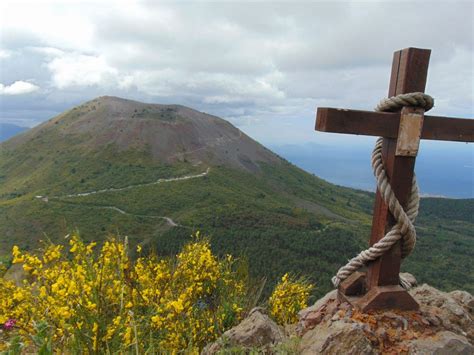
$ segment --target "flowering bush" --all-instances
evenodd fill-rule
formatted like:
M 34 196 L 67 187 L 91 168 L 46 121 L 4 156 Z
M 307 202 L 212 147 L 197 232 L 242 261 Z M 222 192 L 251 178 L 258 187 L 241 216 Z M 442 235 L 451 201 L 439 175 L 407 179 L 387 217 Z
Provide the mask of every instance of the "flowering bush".
M 306 308 L 309 295 L 314 286 L 307 281 L 301 278 L 297 280 L 294 276 L 290 276 L 287 272 L 282 278 L 275 288 L 269 300 L 270 312 L 271 314 L 279 324 L 289 324 L 297 322 L 297 314 L 301 309 Z
M 48 245 L 42 252 L 42 256 L 20 251 L 18 247 L 13 247 L 13 263 L 21 263 L 27 276 L 21 287 L 0 277 L 0 351 L 12 346 L 12 341 L 26 348 L 39 346 L 38 323 L 42 324 L 41 336 L 45 344 L 49 341 L 56 351 L 99 353 L 133 350 L 138 352 L 151 351 L 172 352 L 185 349 L 195 353 L 241 319 L 246 302 L 247 280 L 237 270 L 237 263 L 229 256 L 221 261 L 212 254 L 208 241 L 197 234 L 194 241 L 186 245 L 175 258 L 165 259 L 154 256 L 140 257 L 134 263 L 128 256 L 126 243 L 113 239 L 105 242 L 100 250 L 95 252 L 96 243 L 85 244 L 76 236 L 71 237 L 68 253 L 62 245 Z M 139 256 L 142 248 L 138 247 Z
M 183 349 L 188 353 L 198 353 L 203 346 L 213 341 L 225 331 L 240 321 L 250 303 L 247 275 L 230 255 L 223 259 L 218 259 L 211 251 L 209 241 L 196 233 L 193 241 L 184 246 L 181 252 L 174 258 L 145 257 L 141 255 L 141 246 L 137 247 L 138 258 L 134 261 L 129 258 L 127 242 L 114 239 L 105 242 L 99 250 L 95 251 L 96 243 L 85 244 L 78 236 L 71 236 L 68 252 L 64 246 L 51 244 L 42 249 L 42 256 L 21 251 L 17 246 L 13 247 L 13 264 L 21 264 L 25 274 L 21 287 L 0 276 L 0 351 L 8 349 L 11 353 L 30 352 L 103 353 L 128 352 L 174 353 Z M 280 324 L 296 322 L 296 313 L 305 306 L 312 286 L 303 280 L 296 280 L 286 274 L 275 289 L 269 301 L 271 314 Z

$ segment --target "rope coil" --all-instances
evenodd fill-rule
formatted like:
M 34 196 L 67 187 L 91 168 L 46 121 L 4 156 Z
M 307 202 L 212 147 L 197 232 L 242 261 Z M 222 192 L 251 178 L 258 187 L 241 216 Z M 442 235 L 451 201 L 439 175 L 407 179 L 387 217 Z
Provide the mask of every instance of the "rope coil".
M 431 96 L 421 92 L 415 92 L 413 93 L 401 94 L 393 97 L 387 98 L 382 99 L 379 103 L 375 109 L 375 111 L 380 112 L 395 112 L 399 110 L 405 106 L 416 107 L 424 108 L 425 111 L 429 111 L 430 109 L 434 107 L 434 100 Z
M 332 282 L 335 287 L 338 287 L 340 283 L 356 271 L 368 263 L 377 259 L 387 252 L 392 246 L 400 240 L 402 241 L 401 257 L 405 259 L 413 250 L 416 243 L 416 231 L 414 225 L 415 220 L 418 214 L 419 206 L 419 191 L 415 175 L 413 177 L 410 197 L 405 211 L 396 197 L 390 185 L 384 166 L 382 156 L 382 150 L 383 138 L 379 137 L 372 154 L 372 167 L 377 182 L 377 186 L 382 198 L 397 222 L 392 227 L 383 238 L 369 248 L 360 252 L 357 256 L 349 260 L 347 264 L 339 269 L 336 275 L 332 278 Z M 414 92 L 384 99 L 380 101 L 375 110 L 379 112 L 388 112 L 397 111 L 406 106 L 424 108 L 426 112 L 434 106 L 434 100 L 431 96 L 418 92 Z M 400 283 L 404 288 L 408 288 L 410 283 L 401 278 Z

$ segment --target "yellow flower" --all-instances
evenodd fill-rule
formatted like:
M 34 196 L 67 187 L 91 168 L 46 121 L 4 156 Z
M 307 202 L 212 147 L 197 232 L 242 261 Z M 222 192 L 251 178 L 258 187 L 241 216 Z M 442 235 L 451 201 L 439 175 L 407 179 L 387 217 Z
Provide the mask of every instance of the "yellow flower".
M 71 239 L 70 242 L 71 247 L 69 251 L 72 253 L 75 253 L 77 250 L 78 246 L 77 242 L 73 239 Z
M 182 303 L 181 300 L 177 300 L 179 301 L 174 301 L 170 303 L 170 305 L 174 310 L 174 311 L 178 313 L 182 312 L 184 308 Z
M 121 316 L 118 316 L 114 318 L 113 323 L 115 326 L 119 326 L 121 321 Z
M 151 320 L 157 328 L 162 327 L 160 326 L 164 323 L 163 322 L 160 316 L 156 315 L 151 317 Z
M 97 253 L 93 253 L 96 243 L 84 244 L 78 236 L 73 235 L 69 241 L 71 255 L 64 255 L 63 246 L 51 244 L 46 247 L 41 258 L 31 253 L 22 253 L 18 247 L 12 247 L 13 261 L 22 263 L 29 276 L 20 287 L 0 278 L 0 323 L 12 318 L 18 321 L 18 334 L 23 342 L 28 342 L 35 333 L 34 322 L 45 320 L 51 330 L 53 348 L 69 350 L 68 345 L 74 343 L 81 348 L 101 352 L 124 353 L 130 350 L 130 345 L 134 344 L 140 349 L 159 348 L 168 353 L 188 352 L 197 354 L 204 345 L 213 341 L 229 327 L 239 321 L 244 308 L 247 283 L 233 265 L 236 261 L 230 256 L 220 259 L 213 254 L 208 240 L 197 233 L 192 242 L 184 246 L 174 260 L 153 256 L 141 257 L 134 261 L 128 257 L 128 245 L 126 240 L 111 239 L 105 242 Z M 234 323 L 230 325 L 228 319 L 233 319 Z M 139 244 L 137 252 L 142 252 Z
M 95 322 L 94 322 L 92 331 L 93 335 L 92 337 L 93 343 L 93 348 L 96 349 L 97 349 L 97 345 L 98 329 L 98 324 Z
M 106 340 L 110 340 L 112 338 L 114 333 L 115 333 L 115 328 L 111 327 L 112 328 L 108 328 L 106 334 L 105 338 Z
M 21 253 L 18 246 L 14 245 L 16 246 L 13 246 L 12 251 L 13 258 L 12 262 L 13 264 L 17 263 L 21 263 L 24 262 L 24 258 Z
M 314 286 L 303 279 L 296 279 L 288 274 L 285 274 L 281 279 L 280 283 L 276 286 L 269 300 L 270 310 L 271 314 L 279 324 L 289 324 L 297 321 L 297 313 L 302 309 L 306 307 L 309 295 Z
M 93 249 L 96 245 L 96 243 L 94 242 L 92 242 L 88 244 L 86 248 L 86 254 L 88 255 L 92 254 L 93 250 Z
M 123 340 L 126 345 L 128 345 L 132 344 L 132 329 L 131 327 L 127 327 L 123 335 Z

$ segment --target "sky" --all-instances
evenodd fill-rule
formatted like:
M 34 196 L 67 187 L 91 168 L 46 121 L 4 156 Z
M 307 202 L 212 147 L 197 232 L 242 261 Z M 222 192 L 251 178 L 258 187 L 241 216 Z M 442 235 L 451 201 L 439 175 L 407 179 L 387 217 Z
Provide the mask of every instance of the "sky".
M 40 1 L 2 0 L 0 4 L 0 122 L 31 127 L 69 108 L 102 95 L 113 95 L 147 102 L 181 104 L 225 118 L 257 140 L 268 145 L 317 143 L 322 144 L 357 144 L 365 142 L 364 138 L 314 132 L 316 107 L 336 107 L 371 110 L 387 93 L 393 52 L 406 47 L 432 48 L 426 92 L 435 97 L 435 106 L 431 114 L 473 118 L 474 24 L 474 6 L 472 2 L 438 1 L 326 1 L 292 1 L 285 2 L 217 1 Z

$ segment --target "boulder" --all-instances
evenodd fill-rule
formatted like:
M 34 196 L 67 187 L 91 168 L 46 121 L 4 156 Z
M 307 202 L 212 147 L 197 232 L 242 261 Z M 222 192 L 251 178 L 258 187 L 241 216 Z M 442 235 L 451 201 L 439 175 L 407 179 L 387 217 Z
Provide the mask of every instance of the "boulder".
M 286 338 L 283 330 L 278 325 L 259 309 L 254 309 L 249 314 L 240 324 L 225 332 L 219 340 L 209 345 L 203 350 L 202 354 L 213 354 L 220 350 L 227 345 L 234 346 L 240 346 L 246 348 L 265 347 L 274 345 L 281 342 Z
M 27 275 L 23 269 L 23 264 L 18 263 L 10 266 L 10 267 L 5 273 L 3 276 L 4 279 L 7 280 L 14 282 L 16 286 L 20 287 L 23 285 L 23 281 L 28 279 Z
M 474 341 L 474 318 L 472 312 L 473 297 L 468 292 L 462 291 L 456 291 L 449 293 L 444 292 L 425 284 L 410 291 L 411 295 L 417 300 L 420 305 L 420 311 L 424 314 L 427 319 L 434 323 L 433 325 L 441 327 L 444 329 L 466 337 L 472 342 Z
M 337 299 L 337 290 L 332 290 L 316 302 L 315 304 L 304 309 L 299 311 L 298 314 L 299 319 L 303 319 L 310 313 L 316 311 L 321 308 L 321 306 L 325 305 L 329 302 L 334 301 Z
M 402 284 L 403 287 L 408 290 L 413 288 L 417 286 L 417 282 L 416 278 L 412 274 L 404 272 L 399 274 L 400 280 Z
M 443 292 L 428 285 L 422 285 L 409 291 L 420 305 L 420 311 L 381 311 L 362 313 L 348 304 L 338 302 L 336 291 L 332 291 L 313 305 L 299 312 L 298 334 L 301 334 L 300 352 L 309 354 L 328 353 L 349 353 L 353 354 L 384 353 L 443 354 L 455 354 L 474 353 L 472 346 L 474 327 L 472 310 L 474 301 L 472 295 L 464 291 Z M 416 284 L 409 274 L 403 276 L 412 284 Z
M 459 303 L 463 305 L 469 312 L 472 317 L 474 314 L 474 297 L 469 293 L 465 291 L 456 290 L 449 293 L 449 297 L 450 296 Z
M 308 330 L 313 328 L 320 323 L 327 317 L 332 317 L 339 307 L 339 303 L 337 299 L 337 290 L 333 290 L 327 294 L 313 305 L 302 310 L 298 314 L 299 321 L 296 330 L 297 334 L 302 335 Z
M 418 339 L 411 342 L 409 349 L 410 354 L 417 355 L 451 355 L 456 354 L 469 355 L 474 354 L 474 348 L 465 337 L 453 333 L 449 331 L 442 331 L 435 336 L 423 339 Z
M 255 310 L 239 325 L 224 333 L 223 338 L 206 348 L 204 354 L 213 354 L 228 345 L 237 345 L 247 348 L 258 348 L 261 353 L 277 353 L 289 342 L 295 346 L 290 353 L 313 354 L 393 354 L 397 353 L 414 354 L 474 354 L 474 324 L 473 311 L 474 299 L 472 295 L 464 291 L 443 292 L 425 284 L 408 291 L 420 305 L 420 311 L 405 311 L 395 310 L 362 312 L 347 303 L 338 301 L 336 291 L 332 291 L 311 306 L 299 312 L 299 323 L 288 328 L 288 334 L 295 334 L 293 338 L 285 338 L 283 330 L 260 310 Z
M 340 320 L 335 322 L 326 322 L 304 334 L 299 345 L 299 350 L 301 354 L 355 354 L 372 354 L 376 353 L 370 341 L 366 336 L 363 327 L 353 323 L 347 323 Z

